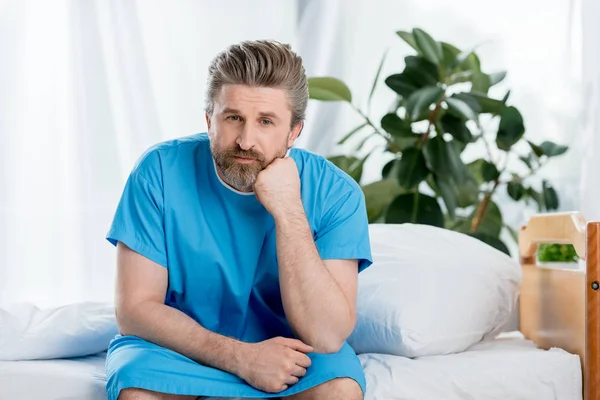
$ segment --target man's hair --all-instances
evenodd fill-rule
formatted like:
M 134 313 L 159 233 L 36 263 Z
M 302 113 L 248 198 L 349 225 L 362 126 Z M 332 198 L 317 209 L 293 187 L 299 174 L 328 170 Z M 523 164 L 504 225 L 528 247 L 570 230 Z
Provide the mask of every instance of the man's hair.
M 295 126 L 305 119 L 306 110 L 308 99 L 308 83 L 301 57 L 292 51 L 290 46 L 275 41 L 260 40 L 256 41 L 246 41 L 232 45 L 221 52 L 214 58 L 209 67 L 205 101 L 205 110 L 211 116 L 213 112 L 215 98 L 224 84 L 237 84 L 284 89 L 289 100 L 292 114 L 291 127 Z

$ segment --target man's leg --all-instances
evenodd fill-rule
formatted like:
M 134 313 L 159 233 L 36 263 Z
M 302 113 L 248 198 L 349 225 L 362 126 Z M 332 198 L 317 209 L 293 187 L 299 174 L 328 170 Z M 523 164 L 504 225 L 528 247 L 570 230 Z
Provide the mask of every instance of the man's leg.
M 348 378 L 337 378 L 305 391 L 282 399 L 286 400 L 362 400 L 364 397 L 360 385 L 355 380 Z
M 155 392 L 142 389 L 134 388 L 128 388 L 121 391 L 119 395 L 118 400 L 193 400 L 197 399 L 197 396 L 178 395 Z

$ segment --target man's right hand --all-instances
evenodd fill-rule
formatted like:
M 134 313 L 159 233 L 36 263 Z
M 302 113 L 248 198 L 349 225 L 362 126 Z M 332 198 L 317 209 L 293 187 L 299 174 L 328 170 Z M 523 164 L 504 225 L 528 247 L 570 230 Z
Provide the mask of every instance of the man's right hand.
M 254 387 L 265 392 L 276 393 L 281 392 L 297 382 L 300 378 L 306 374 L 306 370 L 311 364 L 311 359 L 305 354 L 312 352 L 313 348 L 296 339 L 276 337 L 257 343 L 244 343 L 240 353 L 241 359 L 238 376 Z

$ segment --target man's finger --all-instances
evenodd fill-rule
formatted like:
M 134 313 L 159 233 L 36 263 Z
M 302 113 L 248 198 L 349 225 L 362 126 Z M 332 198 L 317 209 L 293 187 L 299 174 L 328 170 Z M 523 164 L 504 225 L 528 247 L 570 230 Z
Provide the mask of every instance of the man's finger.
M 305 354 L 298 352 L 297 351 L 295 359 L 294 357 L 295 364 L 301 367 L 306 369 L 306 368 L 310 367 L 311 363 L 311 359 Z
M 309 353 L 314 351 L 314 349 L 310 346 L 297 339 L 286 338 L 282 338 L 282 339 L 281 343 L 286 346 L 298 351 L 300 351 L 304 353 Z
M 298 382 L 299 378 L 295 376 L 291 375 L 286 379 L 285 383 L 289 386 L 290 386 Z
M 293 370 L 291 374 L 292 375 L 299 378 L 303 377 L 306 373 L 306 369 L 298 365 L 296 365 Z

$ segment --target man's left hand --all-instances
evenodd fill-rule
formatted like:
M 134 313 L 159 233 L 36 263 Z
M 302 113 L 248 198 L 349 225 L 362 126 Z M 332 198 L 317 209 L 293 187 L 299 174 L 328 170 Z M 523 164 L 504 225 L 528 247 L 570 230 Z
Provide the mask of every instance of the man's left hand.
M 300 193 L 300 179 L 295 161 L 290 157 L 276 159 L 258 174 L 254 186 L 254 191 L 256 196 L 260 203 L 275 217 L 294 210 L 303 210 Z

